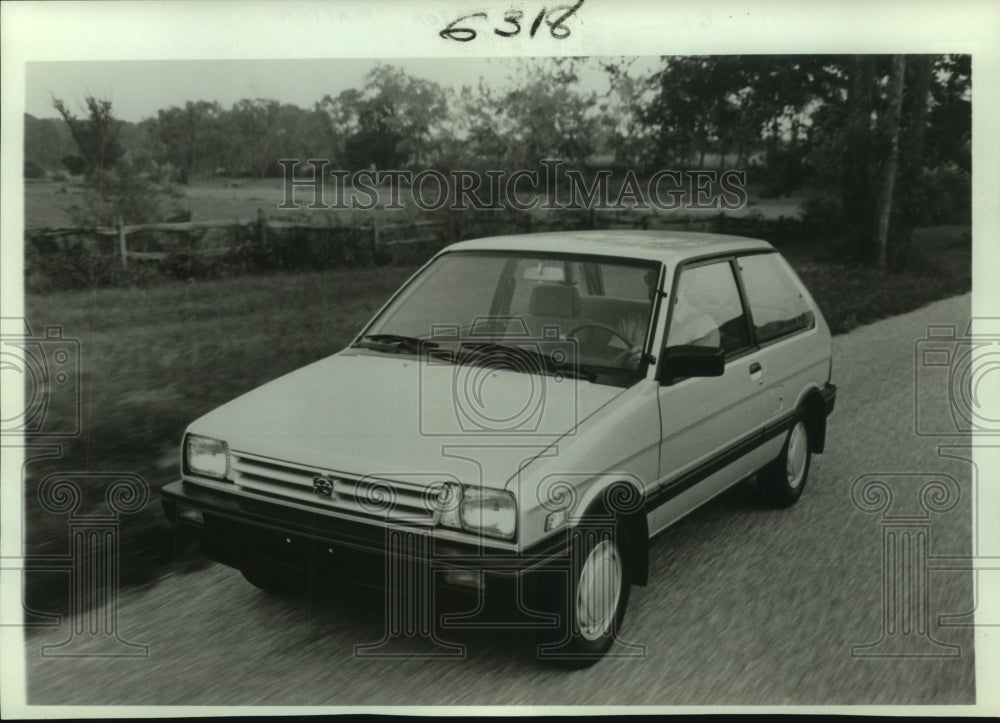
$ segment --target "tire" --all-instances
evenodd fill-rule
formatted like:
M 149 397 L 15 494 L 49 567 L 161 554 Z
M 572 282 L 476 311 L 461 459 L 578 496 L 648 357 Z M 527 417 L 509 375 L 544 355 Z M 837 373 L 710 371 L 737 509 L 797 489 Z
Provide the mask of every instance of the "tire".
M 306 593 L 309 589 L 309 573 L 269 562 L 261 561 L 243 562 L 240 568 L 243 577 L 254 586 L 269 593 L 277 595 L 296 595 Z
M 779 509 L 790 507 L 800 498 L 807 482 L 811 459 L 809 431 L 805 415 L 800 413 L 795 417 L 780 454 L 774 461 L 758 472 L 758 485 L 763 499 L 768 505 Z
M 538 652 L 541 659 L 569 669 L 585 668 L 600 660 L 612 646 L 621 627 L 629 601 L 631 572 L 627 533 L 620 523 L 589 526 L 585 524 L 571 531 L 569 570 L 552 571 L 546 587 L 547 597 L 543 609 L 555 610 L 558 617 L 558 626 L 540 631 Z

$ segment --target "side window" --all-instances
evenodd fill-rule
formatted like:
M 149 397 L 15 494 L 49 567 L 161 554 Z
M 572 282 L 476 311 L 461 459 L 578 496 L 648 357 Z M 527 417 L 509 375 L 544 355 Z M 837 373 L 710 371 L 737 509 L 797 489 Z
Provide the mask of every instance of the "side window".
M 720 261 L 684 269 L 681 273 L 674 296 L 667 346 L 688 344 L 722 347 L 728 355 L 749 346 L 747 327 L 735 278 L 729 261 Z
M 812 328 L 815 324 L 814 316 L 807 302 L 799 291 L 790 274 L 776 252 L 739 258 L 738 262 L 758 342 L 766 342 L 796 332 Z

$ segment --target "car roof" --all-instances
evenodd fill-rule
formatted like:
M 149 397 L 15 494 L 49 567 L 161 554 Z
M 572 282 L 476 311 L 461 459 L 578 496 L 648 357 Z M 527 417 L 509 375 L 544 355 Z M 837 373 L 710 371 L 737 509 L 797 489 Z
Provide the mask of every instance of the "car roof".
M 441 253 L 460 251 L 527 251 L 597 255 L 660 261 L 672 265 L 693 257 L 721 254 L 775 250 L 771 244 L 762 240 L 730 235 L 662 230 L 588 230 L 509 235 L 481 238 L 458 242 L 443 249 Z

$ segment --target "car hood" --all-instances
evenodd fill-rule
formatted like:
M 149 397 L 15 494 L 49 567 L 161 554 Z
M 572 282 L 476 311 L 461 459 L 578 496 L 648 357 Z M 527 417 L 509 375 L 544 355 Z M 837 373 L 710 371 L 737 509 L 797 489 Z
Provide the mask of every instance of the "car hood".
M 571 378 L 441 362 L 429 362 L 403 355 L 378 355 L 345 351 L 283 376 L 216 409 L 191 424 L 187 431 L 227 441 L 230 449 L 336 473 L 430 483 L 444 476 L 500 489 L 524 463 L 567 434 L 576 434 L 578 424 L 621 393 L 624 389 Z

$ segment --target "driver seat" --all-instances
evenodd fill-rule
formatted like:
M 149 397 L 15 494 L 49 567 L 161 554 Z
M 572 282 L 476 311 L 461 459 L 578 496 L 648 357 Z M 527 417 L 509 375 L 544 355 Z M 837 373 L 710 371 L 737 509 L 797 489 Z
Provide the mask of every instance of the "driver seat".
M 564 336 L 578 324 L 582 307 L 580 294 L 576 287 L 562 284 L 539 285 L 532 289 L 529 299 L 528 312 L 525 316 L 529 331 L 536 338 L 545 338 L 543 328 L 549 326 L 558 327 L 559 336 Z

